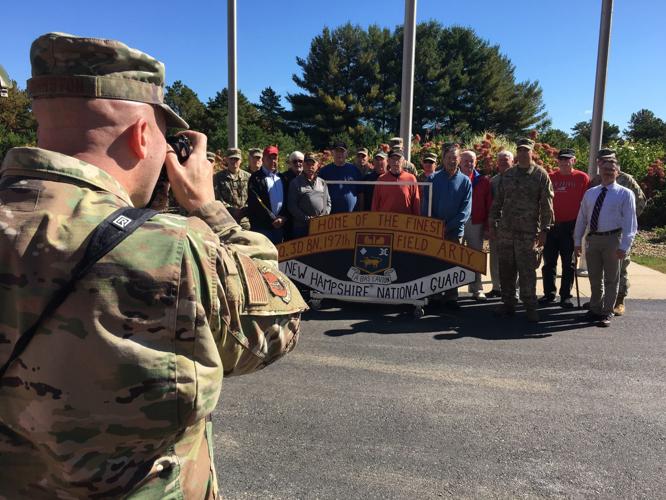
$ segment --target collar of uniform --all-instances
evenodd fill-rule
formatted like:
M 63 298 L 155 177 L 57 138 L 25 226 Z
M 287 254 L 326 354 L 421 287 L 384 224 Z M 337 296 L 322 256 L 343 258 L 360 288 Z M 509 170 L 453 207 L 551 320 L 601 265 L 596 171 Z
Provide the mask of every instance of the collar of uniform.
M 518 172 L 522 172 L 528 175 L 530 175 L 534 172 L 537 167 L 537 165 L 533 163 L 526 169 L 525 169 L 516 164 L 516 167 Z
M 94 165 L 67 155 L 39 148 L 30 147 L 12 148 L 7 154 L 0 170 L 0 175 L 13 175 L 43 178 L 65 177 L 81 181 L 116 195 L 130 206 L 133 206 L 129 195 L 123 186 L 111 175 Z

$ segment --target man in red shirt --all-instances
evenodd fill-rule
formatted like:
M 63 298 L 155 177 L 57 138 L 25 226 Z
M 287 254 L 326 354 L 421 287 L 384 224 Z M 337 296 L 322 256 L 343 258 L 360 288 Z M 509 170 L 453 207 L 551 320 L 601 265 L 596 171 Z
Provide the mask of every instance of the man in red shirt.
M 553 206 L 554 210 L 554 224 L 548 232 L 543 254 L 543 263 L 542 272 L 544 295 L 539 301 L 542 305 L 554 302 L 556 298 L 556 270 L 558 255 L 562 261 L 562 275 L 559 292 L 560 298 L 560 306 L 567 309 L 574 308 L 571 298 L 575 269 L 573 260 L 574 246 L 573 233 L 580 205 L 589 183 L 589 178 L 586 173 L 573 169 L 576 159 L 574 149 L 561 149 L 558 155 L 558 169 L 549 174 L 554 190 Z
M 476 170 L 476 162 L 477 158 L 475 152 L 470 150 L 466 150 L 461 153 L 460 162 L 460 169 L 463 174 L 469 177 L 472 184 L 472 201 L 471 216 L 465 224 L 464 230 L 463 243 L 472 248 L 478 250 L 483 250 L 483 245 L 484 233 L 487 233 L 488 227 L 488 218 L 492 200 L 490 182 L 488 178 Z M 478 301 L 486 301 L 487 299 L 483 291 L 482 281 L 480 273 L 476 273 L 475 282 L 471 283 L 468 288 L 473 295 L 473 298 Z
M 389 171 L 378 178 L 377 181 L 384 182 L 408 182 L 414 184 L 393 186 L 387 185 L 376 185 L 372 200 L 372 211 L 402 213 L 416 215 L 420 215 L 420 196 L 415 176 L 409 173 L 403 171 L 404 154 L 401 150 L 395 149 L 391 151 L 389 158 Z

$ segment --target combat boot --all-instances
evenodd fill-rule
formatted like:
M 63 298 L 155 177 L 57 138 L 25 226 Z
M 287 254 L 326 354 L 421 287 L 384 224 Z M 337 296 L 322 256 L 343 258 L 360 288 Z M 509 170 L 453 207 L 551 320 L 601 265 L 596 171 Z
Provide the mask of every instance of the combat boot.
M 625 306 L 624 301 L 625 297 L 623 296 L 618 295 L 616 302 L 614 306 L 613 312 L 615 316 L 620 316 L 624 315 L 625 311 Z
M 532 323 L 537 323 L 541 320 L 540 319 L 538 311 L 534 308 L 530 308 L 526 310 L 526 312 L 527 320 Z
M 514 316 L 515 312 L 515 308 L 512 306 L 504 304 L 501 304 L 494 312 L 494 316 L 500 318 L 505 317 L 509 317 Z

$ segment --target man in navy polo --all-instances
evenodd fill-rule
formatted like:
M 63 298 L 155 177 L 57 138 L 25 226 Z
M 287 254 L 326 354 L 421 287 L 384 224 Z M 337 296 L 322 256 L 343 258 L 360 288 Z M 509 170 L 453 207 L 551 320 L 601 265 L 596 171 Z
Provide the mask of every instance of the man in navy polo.
M 333 145 L 333 163 L 328 164 L 320 170 L 319 177 L 326 180 L 331 200 L 331 214 L 337 213 L 350 212 L 354 211 L 358 207 L 363 207 L 363 194 L 361 189 L 361 185 L 345 184 L 338 184 L 333 181 L 360 181 L 363 176 L 356 166 L 346 161 L 347 153 L 347 145 L 342 142 L 338 142 Z

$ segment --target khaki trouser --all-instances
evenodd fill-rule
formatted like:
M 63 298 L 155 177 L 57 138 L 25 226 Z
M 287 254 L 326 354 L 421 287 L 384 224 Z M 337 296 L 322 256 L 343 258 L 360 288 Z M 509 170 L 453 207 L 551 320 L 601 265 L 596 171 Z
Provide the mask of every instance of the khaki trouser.
M 621 237 L 621 232 L 608 235 L 588 235 L 586 245 L 586 256 L 589 280 L 591 288 L 590 311 L 600 315 L 610 315 L 613 311 L 618 292 L 620 268 L 622 260 L 618 258 L 616 253 L 618 249 Z
M 471 217 L 465 224 L 464 230 L 463 243 L 475 250 L 483 250 L 483 240 L 484 224 L 472 224 Z M 475 281 L 468 286 L 468 291 L 472 293 L 483 291 L 481 273 L 475 273 Z

